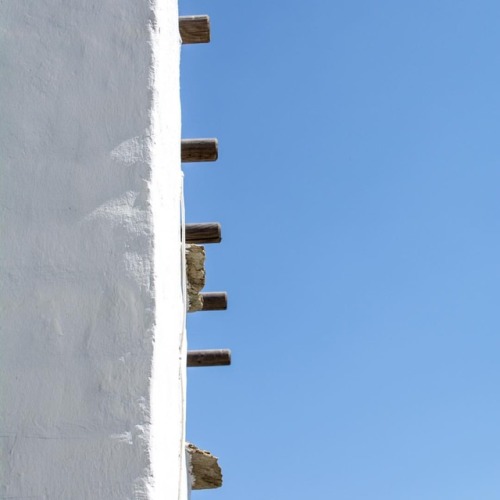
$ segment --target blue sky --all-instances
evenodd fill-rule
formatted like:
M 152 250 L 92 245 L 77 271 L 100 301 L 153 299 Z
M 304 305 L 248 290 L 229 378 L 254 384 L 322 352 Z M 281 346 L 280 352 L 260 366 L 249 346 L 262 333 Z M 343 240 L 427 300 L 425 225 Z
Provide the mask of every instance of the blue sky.
M 500 496 L 500 218 L 500 4 L 496 1 L 386 1 L 326 0 L 261 2 L 180 0 L 181 15 L 210 14 L 213 42 L 182 49 L 183 137 L 219 137 L 221 158 L 215 163 L 184 165 L 187 222 L 220 221 L 223 226 L 223 244 L 207 246 L 207 291 L 229 291 L 229 311 L 191 314 L 188 320 L 189 348 L 232 348 L 233 366 L 188 370 L 188 439 L 220 457 L 225 485 L 219 490 L 194 492 L 193 497 L 208 500 L 302 500 L 316 498 L 347 500 L 498 500 Z

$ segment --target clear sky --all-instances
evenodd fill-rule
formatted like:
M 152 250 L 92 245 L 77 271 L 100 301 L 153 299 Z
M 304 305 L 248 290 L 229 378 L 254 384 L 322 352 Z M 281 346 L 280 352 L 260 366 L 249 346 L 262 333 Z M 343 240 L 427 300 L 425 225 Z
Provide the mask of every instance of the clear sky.
M 224 242 L 207 247 L 207 291 L 229 291 L 229 311 L 191 314 L 188 320 L 189 348 L 232 348 L 232 367 L 188 369 L 188 439 L 219 456 L 225 483 L 220 490 L 194 492 L 192 500 L 496 500 L 500 499 L 500 4 L 497 0 L 296 0 L 278 1 L 180 0 L 181 15 L 210 14 L 212 25 L 212 43 L 182 48 L 183 137 L 219 137 L 219 162 L 185 165 L 187 222 L 221 221 Z

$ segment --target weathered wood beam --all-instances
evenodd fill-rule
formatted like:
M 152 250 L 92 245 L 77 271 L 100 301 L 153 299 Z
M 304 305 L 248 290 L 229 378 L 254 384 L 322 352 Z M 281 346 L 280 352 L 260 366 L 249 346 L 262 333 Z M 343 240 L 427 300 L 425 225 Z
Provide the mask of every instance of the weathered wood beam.
M 210 42 L 210 18 L 206 15 L 199 15 L 197 16 L 181 16 L 179 19 L 179 28 L 181 39 L 183 44 L 189 44 L 206 43 Z
M 226 292 L 207 292 L 201 294 L 203 304 L 201 310 L 205 311 L 226 310 L 228 301 Z
M 183 139 L 181 142 L 181 161 L 186 163 L 189 162 L 199 162 L 216 161 L 218 158 L 218 141 L 214 138 L 209 138 L 207 139 Z
M 188 351 L 187 356 L 187 367 L 212 366 L 226 366 L 231 364 L 231 351 L 227 349 L 220 349 L 218 350 L 198 350 Z
M 221 234 L 221 227 L 220 223 L 210 222 L 212 223 L 196 223 L 186 224 L 185 229 L 186 239 L 186 243 L 202 244 L 209 243 L 220 243 L 222 239 Z

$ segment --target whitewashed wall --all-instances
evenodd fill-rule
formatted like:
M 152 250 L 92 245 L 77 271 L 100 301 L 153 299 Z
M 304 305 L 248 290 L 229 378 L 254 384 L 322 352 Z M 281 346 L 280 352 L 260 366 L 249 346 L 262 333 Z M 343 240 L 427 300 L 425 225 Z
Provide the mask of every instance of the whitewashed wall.
M 179 86 L 179 43 L 176 0 L 112 0 L 3 0 L 0 4 L 0 414 L 0 498 L 46 499 L 183 499 L 187 497 L 184 455 L 184 406 L 185 352 L 179 228 L 182 178 L 179 161 L 180 121 Z

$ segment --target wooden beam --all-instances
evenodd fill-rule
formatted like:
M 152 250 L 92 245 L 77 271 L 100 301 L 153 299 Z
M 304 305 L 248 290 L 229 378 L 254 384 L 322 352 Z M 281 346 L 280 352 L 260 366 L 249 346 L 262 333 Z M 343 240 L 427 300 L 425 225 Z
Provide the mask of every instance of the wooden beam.
M 185 228 L 186 236 L 186 243 L 191 244 L 220 243 L 222 239 L 221 234 L 221 224 L 212 222 L 210 223 L 206 223 L 186 224 Z
M 179 18 L 179 28 L 181 39 L 183 44 L 189 44 L 206 43 L 210 42 L 210 18 L 206 15 L 199 15 L 197 16 L 183 16 Z
M 189 162 L 199 162 L 216 161 L 218 158 L 218 141 L 214 138 L 209 138 L 207 139 L 183 139 L 181 142 L 181 161 L 186 163 Z
M 223 349 L 221 350 L 198 350 L 188 351 L 187 356 L 187 367 L 212 366 L 226 366 L 231 364 L 231 351 L 227 349 Z
M 202 309 L 200 310 L 204 311 L 227 310 L 227 292 L 209 292 L 201 294 L 203 303 Z

